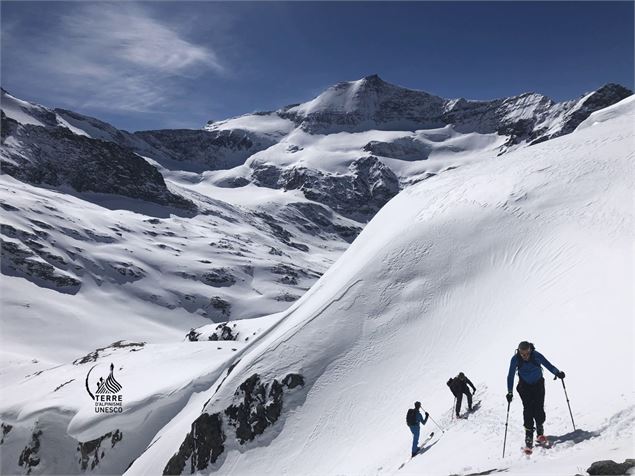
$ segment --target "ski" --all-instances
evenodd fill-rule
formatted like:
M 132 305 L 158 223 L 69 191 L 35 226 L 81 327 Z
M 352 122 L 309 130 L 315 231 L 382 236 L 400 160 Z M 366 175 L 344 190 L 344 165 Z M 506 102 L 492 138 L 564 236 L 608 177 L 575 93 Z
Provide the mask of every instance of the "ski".
M 414 455 L 416 456 L 422 452 L 423 449 L 424 451 L 424 446 L 433 438 L 435 433 L 431 432 L 429 436 L 423 441 L 421 443 L 416 454 Z M 414 456 L 411 456 L 408 461 L 404 462 L 399 466 L 398 470 L 402 469 L 405 465 L 406 463 L 414 458 Z
M 548 449 L 552 447 L 552 443 L 545 437 L 542 438 L 544 439 L 537 439 L 535 445 L 536 443 L 536 446 L 546 449 Z

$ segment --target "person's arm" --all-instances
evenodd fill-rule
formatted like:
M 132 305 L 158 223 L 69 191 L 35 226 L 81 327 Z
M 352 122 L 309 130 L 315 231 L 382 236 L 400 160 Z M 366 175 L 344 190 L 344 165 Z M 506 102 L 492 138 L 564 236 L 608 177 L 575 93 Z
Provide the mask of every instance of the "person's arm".
M 545 366 L 552 374 L 557 375 L 561 372 L 547 360 L 543 355 L 536 351 L 534 351 L 536 361 L 540 364 Z
M 425 418 L 422 416 L 420 412 L 417 412 L 418 418 L 418 422 L 419 422 L 424 425 L 427 423 L 428 418 L 428 414 L 429 413 L 425 412 L 426 415 Z
M 476 389 L 472 382 L 466 377 L 466 383 L 470 386 L 472 387 L 473 393 L 477 390 Z
M 515 354 L 511 359 L 508 374 L 507 381 L 507 385 L 508 393 L 512 393 L 514 381 L 514 377 L 516 369 L 518 365 L 518 358 Z

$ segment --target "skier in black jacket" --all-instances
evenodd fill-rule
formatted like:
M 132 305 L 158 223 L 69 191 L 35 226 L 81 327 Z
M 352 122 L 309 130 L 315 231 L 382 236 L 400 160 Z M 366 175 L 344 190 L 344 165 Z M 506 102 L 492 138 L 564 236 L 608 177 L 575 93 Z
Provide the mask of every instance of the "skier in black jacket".
M 472 387 L 472 390 L 475 394 L 476 390 L 472 382 L 467 378 L 463 372 L 460 372 L 457 376 L 448 380 L 447 383 L 451 391 L 456 398 L 456 406 L 455 410 L 457 418 L 459 418 L 462 401 L 463 394 L 467 395 L 468 407 L 468 411 L 472 411 L 472 395 L 469 390 L 468 385 Z

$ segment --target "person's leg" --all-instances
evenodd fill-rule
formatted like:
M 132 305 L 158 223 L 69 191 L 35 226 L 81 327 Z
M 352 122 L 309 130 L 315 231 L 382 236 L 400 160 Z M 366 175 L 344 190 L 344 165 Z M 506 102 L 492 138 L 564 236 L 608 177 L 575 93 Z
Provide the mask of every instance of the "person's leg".
M 409 427 L 413 435 L 413 441 L 412 445 L 411 454 L 413 456 L 417 454 L 419 448 L 418 447 L 418 443 L 420 432 L 420 428 L 418 423 L 416 426 L 411 426 Z
M 537 435 L 539 436 L 544 435 L 544 424 L 546 417 L 544 406 L 545 392 L 544 379 L 542 379 L 536 384 L 535 395 L 535 408 L 534 419 L 535 417 Z
M 463 391 L 466 395 L 467 396 L 468 410 L 471 411 L 472 409 L 472 395 L 469 390 L 469 388 L 465 384 Z
M 534 405 L 532 396 L 531 387 L 521 380 L 520 380 L 517 387 L 517 390 L 521 398 L 523 405 L 523 416 L 525 432 L 525 442 L 527 447 L 533 447 L 533 439 Z
M 457 417 L 459 417 L 462 401 L 462 393 L 458 393 L 460 394 L 456 395 L 456 403 L 455 412 Z

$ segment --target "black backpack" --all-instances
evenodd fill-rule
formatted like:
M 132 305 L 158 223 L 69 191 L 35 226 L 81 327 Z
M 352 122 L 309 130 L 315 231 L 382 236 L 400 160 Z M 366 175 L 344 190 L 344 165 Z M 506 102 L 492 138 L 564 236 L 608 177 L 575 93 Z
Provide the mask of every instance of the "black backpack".
M 406 417 L 406 422 L 408 426 L 416 426 L 417 424 L 417 413 L 415 409 L 408 409 Z

